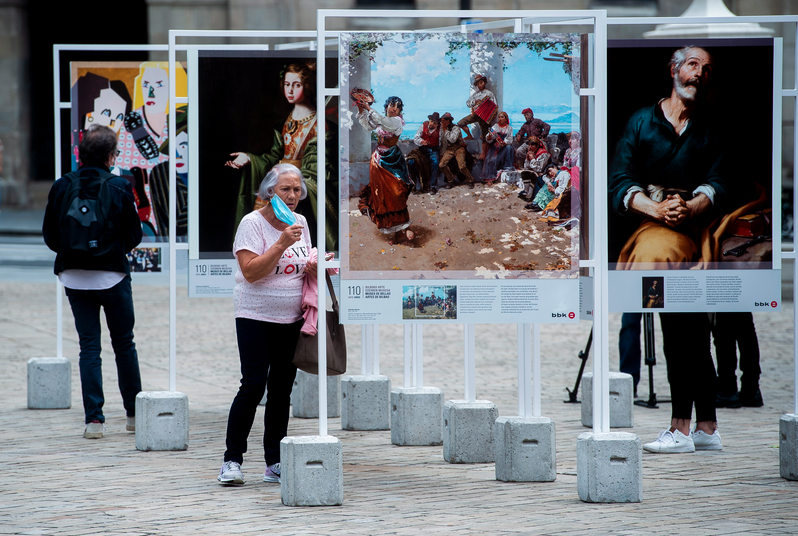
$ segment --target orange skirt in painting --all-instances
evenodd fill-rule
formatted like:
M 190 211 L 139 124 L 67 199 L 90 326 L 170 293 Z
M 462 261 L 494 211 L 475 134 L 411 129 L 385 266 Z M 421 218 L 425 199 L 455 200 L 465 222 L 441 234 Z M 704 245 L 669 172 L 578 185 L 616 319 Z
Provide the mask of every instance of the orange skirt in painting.
M 397 168 L 398 172 L 404 171 L 406 176 L 407 170 L 401 151 L 397 147 L 393 147 L 386 154 L 381 156 L 377 150 L 373 154 L 370 163 L 370 174 L 369 183 L 361 191 L 359 195 L 358 209 L 375 223 L 381 232 L 386 234 L 396 232 L 408 228 L 411 224 L 407 203 L 410 191 L 410 186 L 400 178 L 380 164 L 384 163 L 392 168 Z

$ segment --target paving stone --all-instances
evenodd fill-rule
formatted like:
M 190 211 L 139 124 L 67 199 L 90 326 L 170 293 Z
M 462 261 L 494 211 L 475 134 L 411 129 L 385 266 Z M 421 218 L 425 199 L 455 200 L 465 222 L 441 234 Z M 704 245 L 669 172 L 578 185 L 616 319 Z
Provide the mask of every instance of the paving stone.
M 394 446 L 390 430 L 368 431 L 342 430 L 340 417 L 328 419 L 328 433 L 342 442 L 344 498 L 341 507 L 291 508 L 282 505 L 279 486 L 261 482 L 264 466 L 261 439 L 264 430 L 263 409 L 258 409 L 243 466 L 247 484 L 238 488 L 221 487 L 216 480 L 225 448 L 225 431 L 229 409 L 238 387 L 240 372 L 231 300 L 219 298 L 188 299 L 184 290 L 177 290 L 178 346 L 177 389 L 190 399 L 189 450 L 138 452 L 134 434 L 125 431 L 125 414 L 116 384 L 116 370 L 106 328 L 103 332 L 106 433 L 102 440 L 85 440 L 82 403 L 60 411 L 27 410 L 26 365 L 28 358 L 55 354 L 55 281 L 40 283 L 0 281 L 0 464 L 4 468 L 0 486 L 0 534 L 117 535 L 144 534 L 177 536 L 245 534 L 491 534 L 660 534 L 677 519 L 690 519 L 686 534 L 796 534 L 798 483 L 779 477 L 779 422 L 783 413 L 793 413 L 793 304 L 787 302 L 779 313 L 754 313 L 762 356 L 763 408 L 720 409 L 717 416 L 724 441 L 723 451 L 676 455 L 642 454 L 643 502 L 600 506 L 581 502 L 577 495 L 576 440 L 583 432 L 579 404 L 563 404 L 574 383 L 591 323 L 541 325 L 541 411 L 556 424 L 556 481 L 523 483 L 496 481 L 494 463 L 448 464 L 442 459 L 440 446 Z M 477 396 L 495 402 L 501 415 L 518 415 L 516 325 L 476 325 Z M 136 335 L 144 391 L 168 390 L 168 287 L 135 283 Z M 431 324 L 425 328 L 424 383 L 440 388 L 450 399 L 464 399 L 462 369 L 462 327 Z M 396 386 L 403 385 L 402 326 L 381 326 L 381 371 Z M 670 405 L 661 404 L 659 409 L 634 408 L 634 428 L 623 429 L 649 443 L 670 423 Z M 658 364 L 654 369 L 655 391 L 664 399 L 669 393 L 658 322 L 656 330 Z M 64 304 L 64 356 L 78 356 L 77 338 L 69 306 Z M 348 326 L 349 371 L 360 370 L 360 326 Z M 609 329 L 610 369 L 617 371 L 620 315 L 612 314 Z M 289 436 L 319 435 L 319 420 L 290 419 Z M 72 402 L 82 400 L 77 366 L 72 369 Z M 648 393 L 648 376 L 645 368 L 638 392 Z

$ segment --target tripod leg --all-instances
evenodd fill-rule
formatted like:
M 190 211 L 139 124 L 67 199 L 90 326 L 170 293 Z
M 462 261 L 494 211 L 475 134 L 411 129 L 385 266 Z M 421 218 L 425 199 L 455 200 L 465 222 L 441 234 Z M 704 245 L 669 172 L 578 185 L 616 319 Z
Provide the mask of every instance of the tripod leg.
M 591 328 L 588 340 L 584 351 L 580 351 L 578 356 L 581 360 L 580 367 L 573 391 L 565 387 L 569 395 L 569 399 L 564 401 L 566 403 L 578 403 L 577 396 L 578 391 L 589 354 L 592 343 L 593 329 Z
M 670 399 L 662 399 L 658 400 L 654 389 L 653 368 L 656 364 L 654 326 L 654 313 L 643 313 L 644 325 L 644 339 L 645 363 L 648 367 L 649 387 L 649 399 L 635 401 L 635 405 L 651 408 L 658 408 L 658 403 L 669 403 Z
M 635 401 L 636 405 L 652 408 L 658 408 L 656 394 L 654 391 L 653 374 L 653 368 L 656 364 L 653 317 L 653 313 L 643 313 L 644 340 L 644 361 L 648 368 L 649 388 L 649 397 L 647 401 L 641 400 Z

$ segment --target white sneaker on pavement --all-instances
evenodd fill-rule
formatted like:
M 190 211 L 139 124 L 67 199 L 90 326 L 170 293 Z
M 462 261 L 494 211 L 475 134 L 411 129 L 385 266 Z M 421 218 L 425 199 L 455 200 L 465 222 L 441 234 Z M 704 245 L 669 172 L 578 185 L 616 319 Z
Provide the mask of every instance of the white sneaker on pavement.
M 83 437 L 89 439 L 99 439 L 103 438 L 103 434 L 105 430 L 105 425 L 98 421 L 92 421 L 86 425 L 84 432 Z
M 222 485 L 239 485 L 245 483 L 241 469 L 240 464 L 234 461 L 225 461 L 221 467 L 219 475 L 217 479 Z
M 667 429 L 660 433 L 657 439 L 653 442 L 643 445 L 644 450 L 654 453 L 693 453 L 696 449 L 692 437 L 685 435 L 678 430 L 671 431 Z
M 708 434 L 702 431 L 694 431 L 690 433 L 696 450 L 722 450 L 722 443 L 720 434 L 717 429 L 713 434 Z
M 281 464 L 282 463 L 278 462 L 270 466 L 267 466 L 264 476 L 263 481 L 266 482 L 281 483 Z

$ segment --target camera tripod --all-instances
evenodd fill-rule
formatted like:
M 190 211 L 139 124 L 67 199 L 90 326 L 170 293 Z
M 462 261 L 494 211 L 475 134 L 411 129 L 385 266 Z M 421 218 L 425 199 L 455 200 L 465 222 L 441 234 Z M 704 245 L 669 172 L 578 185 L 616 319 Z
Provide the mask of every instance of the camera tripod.
M 655 342 L 654 335 L 654 317 L 653 313 L 643 313 L 644 341 L 644 363 L 648 366 L 649 382 L 649 396 L 648 400 L 640 399 L 634 401 L 635 405 L 654 409 L 658 408 L 658 403 L 670 403 L 670 399 L 662 399 L 658 400 L 654 391 L 653 368 L 656 364 Z M 568 393 L 569 399 L 564 401 L 566 403 L 581 403 L 577 399 L 578 391 L 589 354 L 592 343 L 593 330 L 591 329 L 584 351 L 580 351 L 578 355 L 581 362 L 576 381 L 573 390 L 566 387 Z

